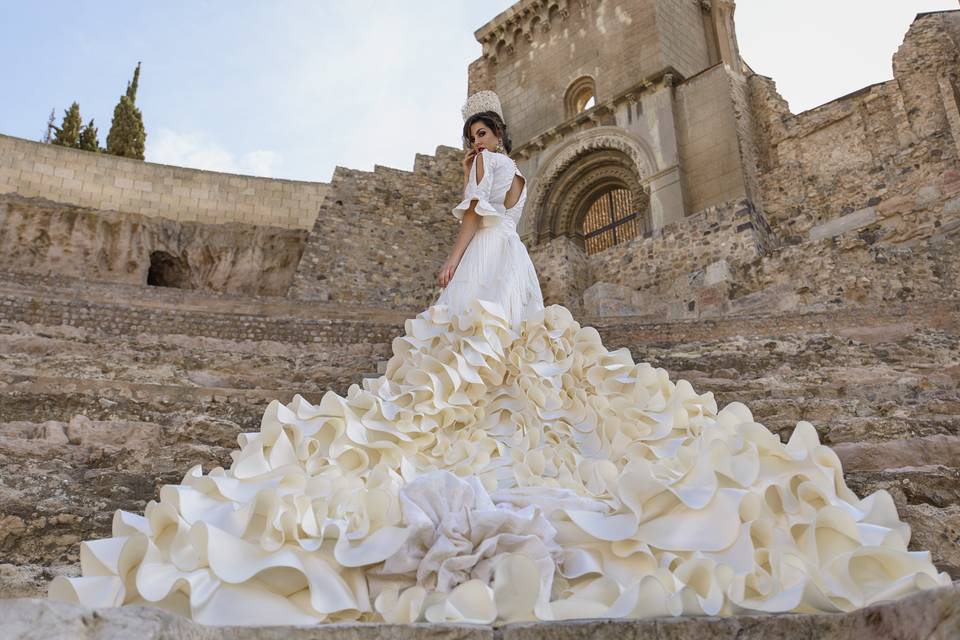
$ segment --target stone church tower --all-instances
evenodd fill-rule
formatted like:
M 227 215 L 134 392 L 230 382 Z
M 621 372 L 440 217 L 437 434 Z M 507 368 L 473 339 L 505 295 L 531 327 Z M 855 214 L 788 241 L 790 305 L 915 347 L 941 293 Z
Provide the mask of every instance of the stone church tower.
M 708 207 L 751 198 L 749 166 L 740 149 L 735 93 L 745 84 L 745 64 L 741 61 L 734 29 L 732 0 L 522 0 L 475 32 L 484 54 L 469 66 L 469 93 L 490 88 L 499 94 L 514 146 L 511 153 L 525 175 L 532 177 L 519 233 L 538 256 L 538 270 L 556 273 L 560 262 L 573 272 L 587 270 L 592 255 L 602 252 L 604 263 L 611 259 L 611 248 L 639 236 L 660 237 L 664 228 Z M 563 278 L 569 291 L 560 297 L 573 305 L 581 293 L 575 276 Z

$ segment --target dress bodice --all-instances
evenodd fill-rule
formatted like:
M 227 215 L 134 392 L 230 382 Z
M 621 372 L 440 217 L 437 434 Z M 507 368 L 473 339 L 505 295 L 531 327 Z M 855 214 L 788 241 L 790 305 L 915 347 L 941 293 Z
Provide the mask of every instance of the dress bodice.
M 464 190 L 464 199 L 452 210 L 455 217 L 461 219 L 464 212 L 468 210 L 472 201 L 477 200 L 475 211 L 482 216 L 482 227 L 501 227 L 515 232 L 522 213 L 527 194 L 527 181 L 513 159 L 505 154 L 483 149 L 484 169 L 483 177 L 478 181 L 476 157 L 474 158 Z M 519 175 L 525 180 L 518 201 L 509 209 L 505 207 L 505 201 L 514 179 L 514 175 Z

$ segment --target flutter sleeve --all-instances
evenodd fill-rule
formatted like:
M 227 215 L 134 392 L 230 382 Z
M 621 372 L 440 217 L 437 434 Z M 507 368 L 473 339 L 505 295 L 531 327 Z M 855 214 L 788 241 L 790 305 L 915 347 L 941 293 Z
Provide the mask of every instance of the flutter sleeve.
M 477 203 L 474 208 L 477 214 L 485 216 L 503 216 L 489 201 L 494 181 L 494 176 L 497 169 L 497 154 L 484 149 L 479 153 L 483 154 L 483 162 L 484 174 L 478 185 L 476 178 L 477 166 L 476 156 L 474 159 L 464 192 L 464 198 L 452 211 L 455 218 L 462 220 L 464 214 L 470 207 L 472 201 L 476 199 Z

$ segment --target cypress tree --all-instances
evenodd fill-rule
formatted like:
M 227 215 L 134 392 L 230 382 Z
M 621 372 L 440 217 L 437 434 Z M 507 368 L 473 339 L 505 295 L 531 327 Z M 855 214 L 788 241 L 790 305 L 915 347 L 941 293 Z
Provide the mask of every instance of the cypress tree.
M 134 74 L 133 81 L 128 83 L 125 95 L 121 96 L 119 101 L 115 108 L 110 130 L 107 137 L 106 153 L 144 160 L 145 140 L 146 135 L 140 110 L 136 107 L 135 103 L 140 71 L 139 61 Z
M 88 151 L 95 152 L 99 152 L 100 149 L 97 137 L 98 133 L 98 129 L 94 125 L 94 119 L 91 119 L 81 132 L 79 138 L 79 148 Z
M 65 111 L 64 120 L 59 128 L 54 127 L 56 134 L 53 140 L 53 144 L 75 148 L 79 148 L 81 126 L 82 126 L 79 105 L 75 100 L 69 109 Z
M 140 63 L 139 61 L 134 74 L 132 82 L 128 82 L 126 93 L 127 97 L 130 98 L 131 102 L 135 103 L 136 98 L 136 94 L 138 89 L 140 70 Z

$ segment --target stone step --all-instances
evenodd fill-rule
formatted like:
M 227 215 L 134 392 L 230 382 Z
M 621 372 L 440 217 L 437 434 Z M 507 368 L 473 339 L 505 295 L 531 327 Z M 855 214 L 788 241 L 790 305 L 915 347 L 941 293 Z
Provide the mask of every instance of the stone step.
M 345 389 L 351 381 L 383 356 L 384 344 L 336 349 L 313 345 L 286 345 L 274 343 L 242 343 L 217 339 L 176 336 L 143 336 L 119 338 L 93 337 L 81 333 L 73 335 L 61 328 L 60 333 L 34 333 L 27 335 L 0 334 L 0 378 L 25 375 L 138 382 L 195 387 L 255 388 L 287 388 L 303 385 Z
M 72 577 L 80 575 L 80 568 L 78 563 L 53 564 L 23 564 L 17 565 L 0 563 L 0 600 L 11 598 L 33 597 L 42 598 L 46 596 L 49 583 L 55 576 L 60 575 Z
M 0 617 L 10 638 L 32 638 L 105 640 L 135 636 L 144 640 L 158 640 L 168 638 L 203 638 L 209 640 L 233 638 L 287 638 L 291 640 L 333 640 L 344 638 L 363 640 L 547 640 L 557 638 L 593 638 L 597 640 L 669 638 L 673 640 L 765 640 L 775 638 L 816 638 L 820 640 L 873 640 L 877 638 L 896 638 L 900 640 L 954 640 L 960 633 L 960 582 L 844 613 L 662 617 L 654 619 L 593 619 L 555 622 L 517 623 L 498 625 L 441 623 L 408 625 L 357 623 L 288 627 L 215 627 L 201 625 L 154 607 L 138 606 L 92 609 L 75 604 L 41 598 L 21 598 L 0 600 Z
M 325 390 L 312 385 L 295 389 L 239 389 L 139 383 L 116 380 L 105 380 L 5 375 L 0 378 L 0 404 L 3 408 L 2 420 L 41 422 L 48 420 L 68 421 L 75 415 L 82 414 L 91 419 L 163 421 L 172 415 L 214 415 L 253 428 L 257 428 L 263 411 L 273 398 L 287 404 L 297 392 L 309 401 L 319 403 Z

